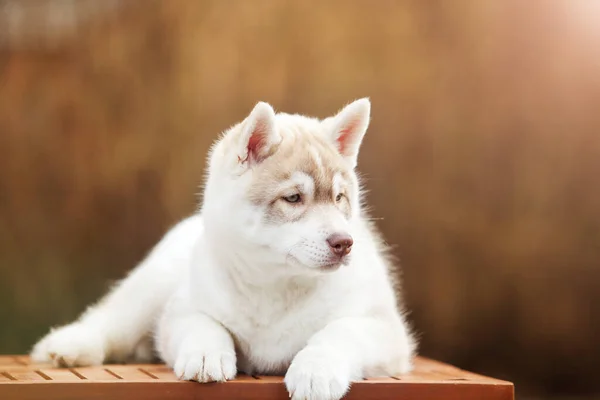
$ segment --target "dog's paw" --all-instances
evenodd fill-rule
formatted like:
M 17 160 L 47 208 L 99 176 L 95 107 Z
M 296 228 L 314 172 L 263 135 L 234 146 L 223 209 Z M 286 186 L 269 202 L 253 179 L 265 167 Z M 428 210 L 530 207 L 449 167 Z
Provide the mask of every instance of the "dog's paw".
M 182 380 L 190 380 L 204 383 L 211 382 L 221 382 L 235 378 L 237 372 L 236 363 L 236 357 L 234 353 L 213 350 L 209 351 L 196 350 L 192 351 L 181 351 L 175 362 L 174 369 L 175 374 Z
M 336 400 L 340 399 L 345 395 L 349 388 L 351 383 L 351 378 L 346 363 L 334 356 L 314 349 L 306 348 L 298 353 L 292 362 L 287 372 L 284 380 L 291 399 L 294 400 Z
M 53 330 L 37 343 L 34 347 L 31 353 L 31 357 L 34 362 L 43 363 L 51 363 L 57 367 L 69 367 L 98 365 L 102 364 L 105 358 L 104 344 L 100 335 L 97 331 L 80 324 L 75 323 Z

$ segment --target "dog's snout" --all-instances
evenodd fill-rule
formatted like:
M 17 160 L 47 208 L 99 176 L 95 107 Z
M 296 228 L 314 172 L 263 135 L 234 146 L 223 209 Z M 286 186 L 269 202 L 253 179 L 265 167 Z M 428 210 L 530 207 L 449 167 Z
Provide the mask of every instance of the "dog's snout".
M 341 257 L 346 255 L 350 253 L 352 245 L 353 245 L 353 241 L 352 237 L 348 234 L 343 234 L 337 233 L 332 235 L 327 238 L 327 242 L 331 249 L 334 254 Z

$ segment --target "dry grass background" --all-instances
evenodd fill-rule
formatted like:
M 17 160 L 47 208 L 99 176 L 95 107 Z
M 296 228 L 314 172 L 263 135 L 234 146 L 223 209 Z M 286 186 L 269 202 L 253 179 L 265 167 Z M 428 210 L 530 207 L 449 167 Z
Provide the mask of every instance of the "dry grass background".
M 600 319 L 598 284 L 600 280 L 600 49 L 600 7 L 586 1 L 328 1 L 127 1 L 115 12 L 89 19 L 50 45 L 39 38 L 23 44 L 13 37 L 0 48 L 0 319 L 0 352 L 24 352 L 49 325 L 67 322 L 106 290 L 109 281 L 122 277 L 151 247 L 171 224 L 193 211 L 207 148 L 219 132 L 245 116 L 257 100 L 270 101 L 278 110 L 327 116 L 355 97 L 371 96 L 374 116 L 359 164 L 367 179 L 370 203 L 385 235 L 403 262 L 406 297 L 414 324 L 422 336 L 422 353 L 516 382 L 520 393 L 592 392 L 597 389 Z

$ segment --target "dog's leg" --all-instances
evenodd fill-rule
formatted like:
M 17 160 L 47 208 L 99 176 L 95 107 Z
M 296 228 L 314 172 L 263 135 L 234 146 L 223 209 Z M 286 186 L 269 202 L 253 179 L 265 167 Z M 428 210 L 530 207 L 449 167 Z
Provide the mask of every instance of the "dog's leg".
M 189 298 L 186 289 L 182 288 L 173 297 L 167 305 L 158 325 L 156 341 L 161 358 L 172 368 L 177 376 L 183 380 L 192 380 L 200 382 L 226 381 L 235 378 L 237 372 L 236 365 L 236 357 L 233 339 L 227 330 L 219 323 L 210 317 L 193 309 L 190 305 Z
M 394 318 L 385 319 L 373 317 L 365 318 L 358 317 L 340 319 L 332 322 L 312 337 L 305 348 L 298 353 L 293 360 L 285 377 L 286 386 L 292 399 L 312 399 L 335 400 L 342 398 L 348 390 L 352 381 L 368 376 L 381 375 L 391 375 L 408 372 L 411 368 L 412 356 L 414 345 L 403 324 Z
M 187 269 L 194 244 L 203 230 L 200 216 L 193 216 L 179 223 L 160 241 L 144 261 L 140 264 L 106 296 L 101 301 L 87 309 L 78 320 L 68 325 L 52 330 L 35 345 L 31 353 L 32 359 L 37 362 L 51 362 L 57 366 L 77 366 L 98 365 L 106 361 L 123 362 L 131 360 L 148 361 L 154 356 L 150 335 L 155 321 L 164 305 L 175 289 L 179 278 Z

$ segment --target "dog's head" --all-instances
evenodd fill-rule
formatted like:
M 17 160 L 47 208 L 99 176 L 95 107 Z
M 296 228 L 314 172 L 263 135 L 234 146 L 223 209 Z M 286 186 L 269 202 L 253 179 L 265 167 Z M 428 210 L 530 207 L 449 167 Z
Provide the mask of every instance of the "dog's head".
M 360 245 L 352 230 L 360 213 L 360 191 L 355 169 L 360 145 L 369 123 L 370 103 L 368 99 L 360 99 L 346 106 L 335 116 L 321 120 L 298 115 L 276 114 L 268 103 L 258 103 L 246 119 L 227 131 L 211 150 L 203 207 L 207 235 L 215 238 L 211 242 L 247 261 L 278 265 L 289 271 L 331 271 L 347 263 L 352 256 L 352 248 Z

